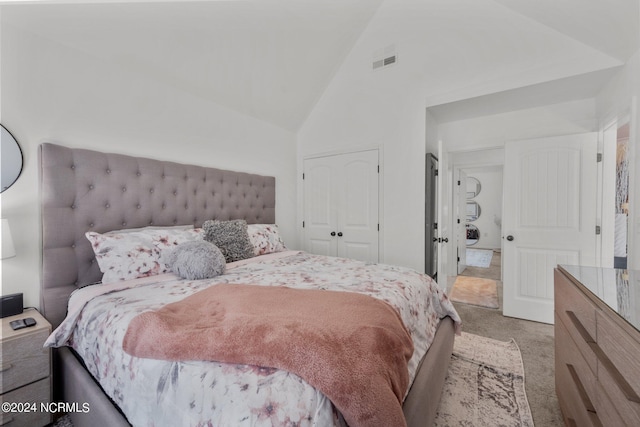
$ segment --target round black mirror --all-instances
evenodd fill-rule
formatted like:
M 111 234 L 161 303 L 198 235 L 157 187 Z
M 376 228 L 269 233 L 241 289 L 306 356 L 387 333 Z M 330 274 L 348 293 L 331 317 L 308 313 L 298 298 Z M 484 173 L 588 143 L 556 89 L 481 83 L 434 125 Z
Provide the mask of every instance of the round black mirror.
M 466 227 L 466 246 L 472 246 L 476 244 L 480 239 L 480 234 L 479 230 L 476 226 L 471 224 L 467 224 Z
M 1 129 L 0 150 L 0 192 L 3 192 L 11 186 L 17 179 L 22 171 L 23 163 L 23 159 L 22 152 L 18 143 L 13 136 L 4 126 L 0 125 Z

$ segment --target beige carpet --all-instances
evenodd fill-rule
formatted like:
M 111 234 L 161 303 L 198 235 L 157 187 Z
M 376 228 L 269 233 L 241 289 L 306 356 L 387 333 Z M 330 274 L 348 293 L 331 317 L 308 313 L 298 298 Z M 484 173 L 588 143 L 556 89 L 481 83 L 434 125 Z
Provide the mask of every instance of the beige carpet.
M 497 285 L 495 280 L 489 279 L 465 276 L 457 276 L 455 283 L 449 296 L 452 301 L 475 305 L 490 308 L 499 308 L 497 290 Z
M 455 339 L 454 350 L 434 426 L 514 426 L 533 427 L 533 419 L 525 391 L 523 363 L 519 348 L 513 339 L 507 342 L 500 341 L 463 332 L 463 335 Z

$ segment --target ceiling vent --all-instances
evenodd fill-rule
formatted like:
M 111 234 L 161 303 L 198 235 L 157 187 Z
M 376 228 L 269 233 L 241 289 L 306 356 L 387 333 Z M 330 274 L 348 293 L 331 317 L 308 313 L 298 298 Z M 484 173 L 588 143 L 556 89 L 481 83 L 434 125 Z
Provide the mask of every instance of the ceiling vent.
M 373 70 L 380 69 L 395 64 L 397 61 L 397 54 L 395 45 L 390 45 L 385 48 L 376 50 L 373 54 Z

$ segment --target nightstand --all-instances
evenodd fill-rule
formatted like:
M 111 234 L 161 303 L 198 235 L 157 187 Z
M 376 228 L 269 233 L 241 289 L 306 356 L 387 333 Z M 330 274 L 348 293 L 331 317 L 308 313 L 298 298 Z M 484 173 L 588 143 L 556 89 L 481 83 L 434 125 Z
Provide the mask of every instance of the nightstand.
M 51 422 L 51 413 L 40 405 L 50 403 L 51 397 L 51 354 L 49 348 L 43 348 L 43 344 L 51 332 L 51 325 L 36 309 L 27 309 L 21 314 L 7 317 L 2 319 L 2 334 L 0 338 L 0 403 L 4 404 L 0 413 L 0 425 L 19 426 L 43 426 Z M 37 325 L 13 331 L 10 325 L 10 321 L 31 317 L 36 320 Z M 7 403 L 11 404 L 10 412 L 5 411 Z

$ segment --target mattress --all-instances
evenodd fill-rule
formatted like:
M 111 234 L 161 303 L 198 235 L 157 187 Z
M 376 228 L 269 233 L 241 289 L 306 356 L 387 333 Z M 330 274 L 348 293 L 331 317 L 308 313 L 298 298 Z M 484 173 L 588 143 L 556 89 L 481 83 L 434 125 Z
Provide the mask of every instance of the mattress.
M 170 425 L 263 426 L 280 425 L 315 426 L 346 425 L 340 414 L 326 397 L 294 374 L 270 368 L 199 361 L 174 362 L 132 357 L 122 350 L 122 341 L 130 321 L 138 314 L 175 302 L 206 288 L 221 283 L 252 283 L 267 286 L 284 286 L 301 289 L 320 289 L 362 293 L 387 302 L 398 311 L 414 342 L 414 353 L 408 364 L 410 378 L 414 378 L 419 363 L 432 341 L 440 319 L 448 315 L 459 325 L 460 319 L 445 294 L 428 276 L 406 268 L 310 254 L 302 252 L 288 251 L 228 264 L 225 274 L 212 279 L 190 281 L 181 279 L 171 273 L 106 285 L 93 285 L 75 291 L 69 302 L 68 316 L 46 341 L 48 346 L 71 346 L 83 360 L 88 370 L 134 426 Z

